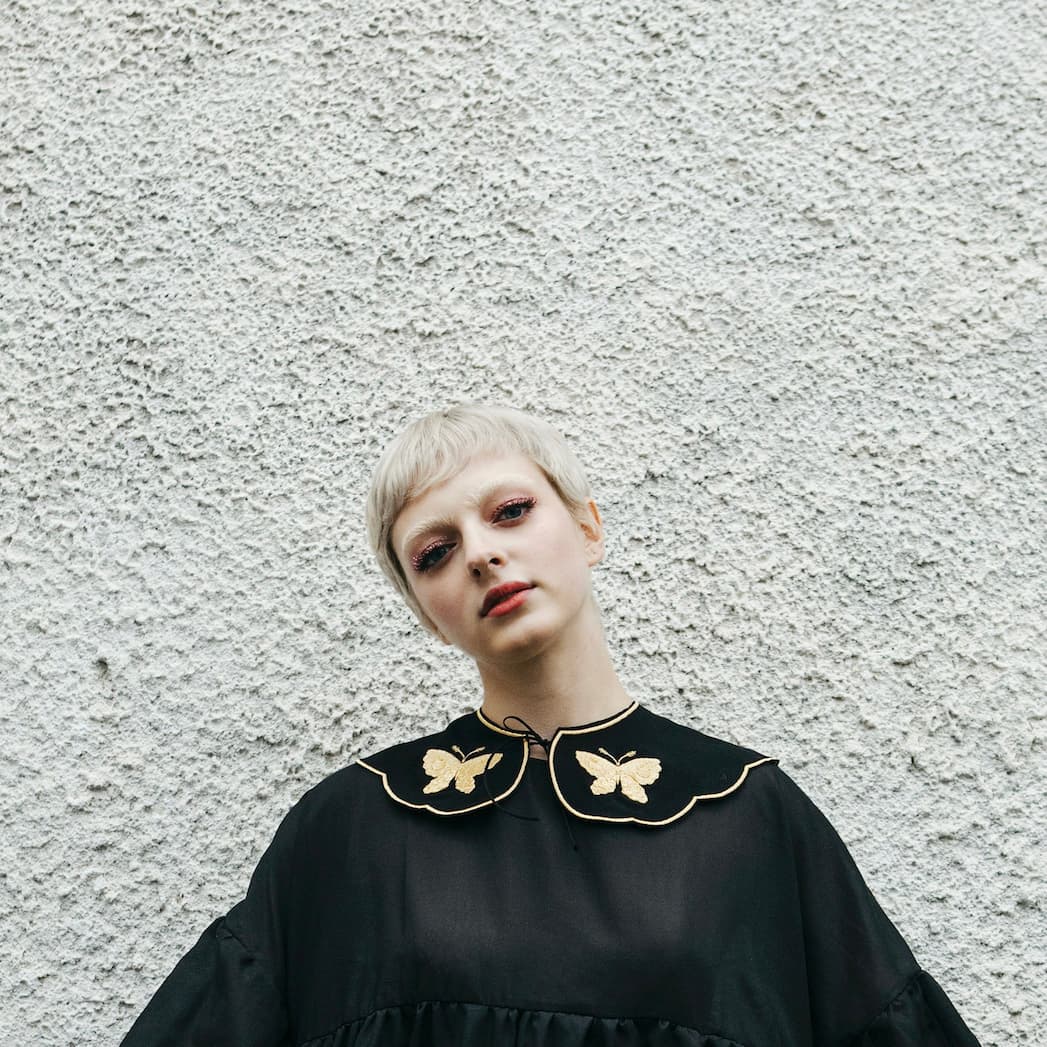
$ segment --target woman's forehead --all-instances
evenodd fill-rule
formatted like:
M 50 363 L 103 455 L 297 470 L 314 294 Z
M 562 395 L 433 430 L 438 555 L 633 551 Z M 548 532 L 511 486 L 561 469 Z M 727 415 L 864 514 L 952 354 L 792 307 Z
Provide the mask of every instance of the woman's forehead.
M 479 490 L 488 488 L 501 479 L 511 478 L 544 481 L 546 474 L 526 455 L 519 452 L 492 452 L 474 454 L 449 476 L 420 490 L 405 502 L 401 512 L 419 505 L 427 500 L 432 501 L 444 498 L 470 498 Z

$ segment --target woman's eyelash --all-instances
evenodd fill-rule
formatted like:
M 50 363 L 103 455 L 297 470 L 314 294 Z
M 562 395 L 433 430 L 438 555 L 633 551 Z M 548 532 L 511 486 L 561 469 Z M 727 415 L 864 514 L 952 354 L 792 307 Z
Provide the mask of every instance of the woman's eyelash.
M 412 564 L 416 571 L 425 572 L 440 561 L 430 561 L 430 555 L 445 547 L 446 543 L 440 542 L 426 547 L 412 557 Z
M 527 497 L 512 500 L 499 506 L 495 513 L 497 515 L 508 509 L 517 508 L 521 508 L 529 511 L 536 503 L 535 497 Z M 513 519 L 518 519 L 521 517 L 513 517 Z
M 530 496 L 510 500 L 498 506 L 493 514 L 496 520 L 501 517 L 513 521 L 521 519 L 536 505 L 536 499 Z M 444 558 L 431 559 L 431 554 L 438 552 L 449 544 L 445 542 L 438 542 L 424 549 L 412 558 L 412 564 L 417 571 L 424 573 L 440 563 Z M 523 510 L 518 516 L 502 517 L 503 512 L 515 509 Z

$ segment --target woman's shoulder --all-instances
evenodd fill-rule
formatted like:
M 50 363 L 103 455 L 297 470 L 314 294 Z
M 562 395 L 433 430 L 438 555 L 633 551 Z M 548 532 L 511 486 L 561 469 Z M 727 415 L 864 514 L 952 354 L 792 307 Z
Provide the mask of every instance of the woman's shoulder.
M 430 749 L 444 747 L 451 748 L 470 716 L 463 716 L 443 727 L 428 733 L 416 734 L 354 756 L 349 763 L 331 772 L 303 790 L 292 809 L 299 817 L 314 816 L 327 809 L 354 806 L 360 799 L 374 795 L 374 777 L 380 767 L 414 763 Z
M 680 753 L 688 758 L 726 763 L 732 766 L 751 764 L 777 764 L 778 756 L 766 754 L 755 748 L 705 731 L 699 728 L 657 713 L 642 706 L 633 726 L 669 750 Z
M 340 809 L 353 808 L 358 804 L 359 798 L 370 792 L 368 778 L 358 760 L 354 760 L 348 764 L 326 775 L 304 790 L 295 804 L 293 810 L 298 811 L 301 818 L 314 818 L 326 810 L 334 808 Z

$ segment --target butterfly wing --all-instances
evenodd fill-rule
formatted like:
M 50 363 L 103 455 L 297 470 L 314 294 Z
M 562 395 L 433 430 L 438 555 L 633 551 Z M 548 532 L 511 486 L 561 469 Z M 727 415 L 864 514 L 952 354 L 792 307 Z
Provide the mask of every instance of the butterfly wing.
M 476 777 L 488 769 L 494 767 L 502 758 L 502 753 L 494 753 L 472 757 L 462 762 L 457 769 L 454 776 L 456 789 L 461 792 L 468 794 L 474 790 Z
M 643 786 L 652 784 L 657 780 L 661 772 L 661 762 L 655 758 L 636 758 L 623 763 L 619 768 L 622 791 L 625 796 L 639 803 L 646 803 L 648 798 Z
M 423 792 L 429 794 L 441 791 L 447 788 L 455 778 L 463 762 L 452 753 L 442 749 L 430 748 L 425 753 L 423 759 L 423 771 L 433 779 L 423 788 Z
M 600 795 L 613 792 L 619 782 L 619 769 L 613 762 L 594 753 L 578 750 L 575 754 L 578 761 L 585 771 L 594 776 L 594 780 L 590 787 L 593 795 Z

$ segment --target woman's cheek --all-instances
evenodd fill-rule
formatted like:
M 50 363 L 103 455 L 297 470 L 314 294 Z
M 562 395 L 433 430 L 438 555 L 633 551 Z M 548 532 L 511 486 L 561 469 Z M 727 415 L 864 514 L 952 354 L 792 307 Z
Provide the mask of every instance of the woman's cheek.
M 431 616 L 443 622 L 453 622 L 457 618 L 464 616 L 466 609 L 466 600 L 464 595 L 441 594 L 433 597 L 430 602 Z

